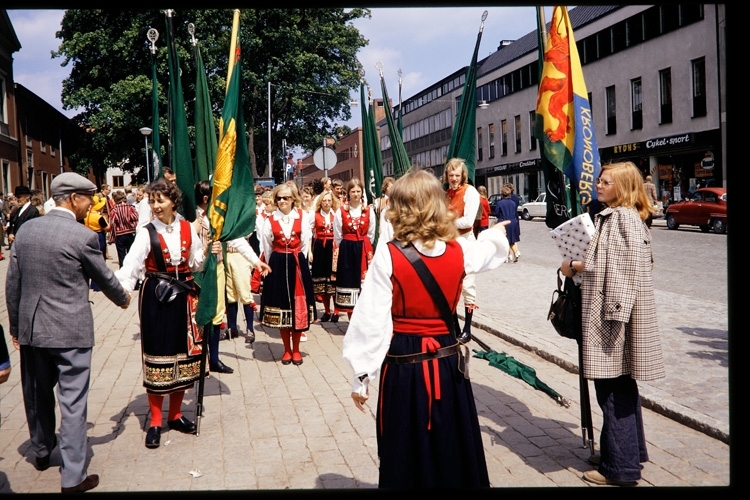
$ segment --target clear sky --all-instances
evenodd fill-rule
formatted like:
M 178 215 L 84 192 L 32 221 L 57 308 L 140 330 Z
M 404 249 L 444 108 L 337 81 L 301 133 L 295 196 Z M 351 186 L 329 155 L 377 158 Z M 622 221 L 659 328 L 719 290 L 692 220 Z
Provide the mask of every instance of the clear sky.
M 360 19 L 354 24 L 370 43 L 357 55 L 365 70 L 365 78 L 375 98 L 382 97 L 376 63 L 382 62 L 384 78 L 389 96 L 392 100 L 398 99 L 398 70 L 402 69 L 402 99 L 408 98 L 453 72 L 470 63 L 483 12 L 488 11 L 480 46 L 479 59 L 484 58 L 496 50 L 501 40 L 514 40 L 536 29 L 535 10 L 534 6 L 506 7 L 488 6 L 462 7 L 373 8 L 371 19 Z M 60 46 L 54 34 L 59 30 L 64 10 L 22 10 L 8 9 L 10 18 L 22 47 L 14 56 L 14 80 L 29 89 L 66 115 L 72 117 L 76 111 L 63 110 L 61 102 L 62 80 L 69 74 L 69 69 L 61 66 L 61 59 L 52 59 L 50 54 Z M 360 125 L 360 109 L 356 106 L 352 110 L 353 119 L 345 123 L 353 128 Z M 359 101 L 358 89 L 351 96 Z M 549 19 L 551 7 L 546 9 Z

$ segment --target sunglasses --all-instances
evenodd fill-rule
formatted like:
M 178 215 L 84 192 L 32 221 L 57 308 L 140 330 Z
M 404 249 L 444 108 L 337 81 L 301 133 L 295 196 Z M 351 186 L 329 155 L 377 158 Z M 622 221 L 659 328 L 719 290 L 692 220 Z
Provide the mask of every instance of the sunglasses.
M 277 196 L 276 199 L 276 201 L 287 201 L 291 199 L 291 196 Z
M 614 181 L 606 181 L 600 178 L 599 177 L 596 181 L 596 184 L 599 185 L 605 185 L 610 186 L 614 184 Z

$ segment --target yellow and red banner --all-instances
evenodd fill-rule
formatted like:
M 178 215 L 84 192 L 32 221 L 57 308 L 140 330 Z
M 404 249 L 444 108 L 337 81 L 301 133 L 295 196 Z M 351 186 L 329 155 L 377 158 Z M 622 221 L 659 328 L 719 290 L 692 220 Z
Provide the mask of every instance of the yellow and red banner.
M 571 23 L 565 6 L 555 6 L 547 37 L 544 45 L 543 66 L 540 78 L 536 112 L 535 135 L 540 138 L 545 155 L 552 164 L 570 179 L 572 189 L 578 193 L 579 201 L 584 211 L 590 202 L 596 198 L 595 182 L 600 172 L 600 159 L 590 104 Z

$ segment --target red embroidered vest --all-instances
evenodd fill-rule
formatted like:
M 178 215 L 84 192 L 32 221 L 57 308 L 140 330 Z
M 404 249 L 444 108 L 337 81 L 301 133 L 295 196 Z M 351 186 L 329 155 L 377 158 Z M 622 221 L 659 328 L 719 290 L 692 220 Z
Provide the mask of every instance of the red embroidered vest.
M 301 241 L 300 237 L 302 230 L 302 211 L 299 209 L 294 209 L 298 212 L 299 217 L 293 221 L 292 228 L 289 238 L 285 236 L 280 223 L 275 217 L 269 216 L 268 221 L 270 221 L 274 237 L 273 242 L 273 252 L 286 253 L 295 253 L 299 251 L 301 246 Z
M 348 206 L 345 208 L 341 207 L 342 229 L 342 238 L 346 240 L 361 241 L 366 240 L 369 227 L 369 218 L 370 210 L 368 206 L 361 205 L 362 208 L 360 217 L 352 217 Z
M 325 217 L 319 212 L 315 212 L 315 238 L 322 240 L 328 240 L 333 238 L 333 213 L 330 214 L 330 222 L 327 222 L 327 218 Z
M 190 251 L 192 243 L 191 223 L 184 219 L 180 219 L 180 247 L 181 257 L 180 262 L 177 266 L 177 271 L 181 274 L 190 272 L 189 263 Z M 161 234 L 157 233 L 164 259 L 167 273 L 174 273 L 176 267 L 172 264 L 170 252 Z M 160 272 L 157 266 L 152 249 L 146 260 L 146 272 Z

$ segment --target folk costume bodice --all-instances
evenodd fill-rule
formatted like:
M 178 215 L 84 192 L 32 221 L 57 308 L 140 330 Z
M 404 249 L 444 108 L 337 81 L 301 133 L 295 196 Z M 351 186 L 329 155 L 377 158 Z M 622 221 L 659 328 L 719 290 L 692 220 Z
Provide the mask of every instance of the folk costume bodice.
M 301 238 L 302 228 L 303 214 L 301 209 L 295 209 L 299 216 L 293 220 L 292 227 L 289 236 L 285 235 L 280 221 L 273 217 L 269 217 L 268 222 L 270 221 L 273 234 L 273 252 L 286 253 L 296 253 L 300 251 L 302 242 Z
M 413 266 L 399 250 L 393 247 L 394 243 L 388 243 L 393 265 L 393 272 L 391 279 L 393 286 L 393 299 L 391 309 L 394 333 L 413 334 L 429 336 L 446 334 L 448 329 L 429 292 L 425 287 Z M 422 255 L 422 259 L 439 285 L 454 312 L 460 297 L 462 282 L 464 276 L 463 251 L 460 245 L 454 240 L 446 244 L 445 252 L 437 257 L 429 257 Z

